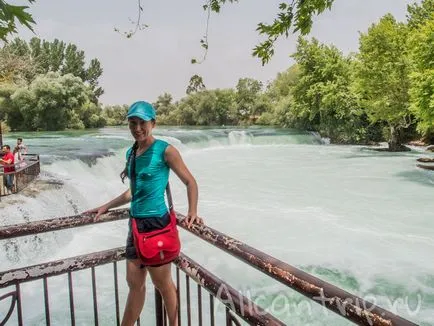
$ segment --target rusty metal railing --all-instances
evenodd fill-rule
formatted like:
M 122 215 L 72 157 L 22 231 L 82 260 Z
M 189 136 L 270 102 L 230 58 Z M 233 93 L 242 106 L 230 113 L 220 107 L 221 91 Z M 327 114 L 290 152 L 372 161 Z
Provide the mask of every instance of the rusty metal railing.
M 207 226 L 194 226 L 189 230 L 183 221 L 185 217 L 177 212 L 179 226 L 220 249 L 228 253 L 305 296 L 341 316 L 359 325 L 393 325 L 406 326 L 415 324 L 322 280 L 300 270 Z M 78 215 L 0 228 L 0 239 L 4 239 L 86 225 L 94 223 L 93 217 Z M 187 324 L 191 325 L 189 279 L 193 279 L 199 286 L 204 288 L 212 295 L 216 295 L 215 290 L 224 284 L 231 292 L 235 290 L 186 256 L 182 254 L 176 262 L 178 297 L 181 290 L 179 282 L 179 270 L 186 272 L 187 310 Z M 221 294 L 217 296 L 226 306 L 226 325 L 239 324 L 234 314 L 253 325 L 283 325 L 283 323 L 266 313 L 246 298 L 239 299 L 239 295 L 231 296 L 232 300 L 230 305 Z M 24 281 L 19 278 L 20 273 L 12 271 L 0 272 L 0 288 Z M 112 210 L 99 219 L 99 223 L 129 218 L 128 209 Z M 156 306 L 157 318 L 157 326 L 167 325 L 164 310 L 159 297 L 160 305 Z M 20 297 L 19 288 L 9 296 Z M 200 317 L 202 308 L 198 302 Z M 198 297 L 202 296 L 198 289 Z M 17 300 L 18 312 L 20 304 Z M 117 257 L 124 257 L 120 253 Z M 61 260 L 55 264 L 62 264 Z M 118 254 L 122 249 L 117 249 Z
M 14 172 L 4 172 L 3 169 L 0 172 L 0 197 L 20 192 L 40 174 L 40 164 L 39 155 L 35 154 L 22 154 L 25 158 L 24 160 L 12 165 L 14 168 Z M 5 179 L 10 176 L 14 177 L 13 178 L 13 186 L 11 190 L 7 189 Z M 5 166 L 1 166 L 1 168 L 10 167 L 7 165 Z
M 118 271 L 117 262 L 125 258 L 125 247 L 113 249 L 69 258 L 7 271 L 0 273 L 0 288 L 14 287 L 15 289 L 0 297 L 0 301 L 11 297 L 10 307 L 4 319 L 0 321 L 0 325 L 5 325 L 9 320 L 16 305 L 17 308 L 17 318 L 19 326 L 23 324 L 22 298 L 20 288 L 21 284 L 42 279 L 44 289 L 45 321 L 47 325 L 51 325 L 50 314 L 50 304 L 48 286 L 48 281 L 50 277 L 64 274 L 68 274 L 68 289 L 70 313 L 70 324 L 75 325 L 75 313 L 74 294 L 72 276 L 74 272 L 91 268 L 93 303 L 93 320 L 95 325 L 99 324 L 98 304 L 96 286 L 96 267 L 111 263 L 113 264 L 113 284 L 115 305 L 114 318 L 116 325 L 120 325 L 118 278 Z M 245 297 L 240 297 L 236 290 L 221 280 L 185 255 L 181 253 L 179 257 L 175 262 L 178 298 L 181 290 L 180 281 L 180 269 L 185 273 L 186 281 L 186 296 L 187 324 L 191 325 L 192 321 L 190 295 L 190 279 L 196 280 L 198 297 L 198 321 L 201 326 L 203 321 L 202 298 L 202 291 L 207 290 L 210 295 L 210 324 L 215 326 L 214 309 L 214 299 L 218 298 L 232 311 L 251 324 L 260 325 L 280 326 L 285 325 Z M 156 326 L 166 325 L 166 318 L 161 298 L 156 291 Z M 229 326 L 233 322 L 239 324 L 238 320 L 231 314 Z M 218 296 L 218 291 L 221 287 L 225 287 L 225 292 Z M 235 297 L 237 301 L 229 303 L 228 297 Z M 182 321 L 180 308 L 177 317 Z

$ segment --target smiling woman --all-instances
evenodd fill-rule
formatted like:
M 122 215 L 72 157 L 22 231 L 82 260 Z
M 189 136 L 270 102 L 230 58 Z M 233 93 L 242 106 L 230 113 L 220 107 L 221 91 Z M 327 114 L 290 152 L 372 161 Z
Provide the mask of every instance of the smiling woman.
M 127 152 L 127 161 L 125 170 L 121 174 L 122 181 L 127 175 L 130 180 L 130 188 L 115 199 L 97 208 L 87 211 L 87 213 L 96 213 L 95 219 L 112 208 L 118 207 L 130 202 L 130 219 L 126 247 L 127 269 L 127 280 L 129 288 L 129 292 L 123 319 L 122 325 L 133 325 L 139 316 L 144 304 L 146 277 L 148 271 L 155 286 L 162 295 L 167 310 L 170 326 L 178 326 L 177 301 L 176 287 L 173 282 L 171 274 L 171 263 L 180 253 L 180 243 L 176 226 L 176 217 L 170 202 L 167 208 L 164 195 L 168 185 L 170 168 L 187 187 L 188 205 L 187 221 L 190 227 L 193 223 L 203 224 L 202 219 L 197 215 L 198 187 L 195 179 L 184 163 L 177 149 L 165 141 L 153 137 L 152 132 L 156 123 L 156 111 L 150 103 L 143 101 L 139 101 L 131 104 L 127 115 L 130 131 L 135 140 L 134 145 Z

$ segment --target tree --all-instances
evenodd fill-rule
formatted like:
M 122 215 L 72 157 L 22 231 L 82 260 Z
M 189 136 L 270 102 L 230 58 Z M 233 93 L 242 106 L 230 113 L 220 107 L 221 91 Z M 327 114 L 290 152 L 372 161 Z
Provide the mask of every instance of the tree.
M 29 42 L 16 38 L 1 49 L 0 53 L 8 53 L 11 58 L 5 65 L 13 67 L 19 63 L 28 62 L 26 66 L 28 70 L 26 73 L 22 73 L 19 75 L 25 75 L 25 79 L 30 82 L 39 74 L 45 74 L 49 72 L 59 72 L 64 75 L 69 73 L 81 78 L 84 82 L 88 83 L 92 92 L 91 101 L 97 104 L 99 97 L 105 92 L 99 85 L 99 79 L 103 72 L 100 61 L 95 58 L 91 60 L 87 68 L 85 64 L 85 56 L 84 51 L 78 49 L 76 45 L 72 43 L 68 44 L 55 38 L 52 42 L 33 37 Z M 8 70 L 17 71 L 15 67 Z
M 356 88 L 360 97 L 361 104 L 367 111 L 371 122 L 383 121 L 388 124 L 389 130 L 388 140 L 389 150 L 394 151 L 407 150 L 401 143 L 403 130 L 411 125 L 411 113 L 409 109 L 410 66 L 408 58 L 407 44 L 408 32 L 407 26 L 403 23 L 398 23 L 392 15 L 388 14 L 380 19 L 379 23 L 372 25 L 366 34 L 361 34 L 360 41 L 360 51 L 356 68 Z
M 203 82 L 203 80 L 201 76 L 197 75 L 193 75 L 190 79 L 189 84 L 187 88 L 186 93 L 189 94 L 203 90 L 206 88 Z
M 154 104 L 154 107 L 158 115 L 158 116 L 162 116 L 169 115 L 176 107 L 172 102 L 173 99 L 171 94 L 167 93 L 165 93 L 159 96 L 158 96 L 157 100 Z
M 417 29 L 412 32 L 409 43 L 410 53 L 413 65 L 411 76 L 412 85 L 410 91 L 410 102 L 412 111 L 418 119 L 418 124 L 417 129 L 424 135 L 432 135 L 434 132 L 434 7 L 430 17 L 425 21 L 423 25 L 419 24 Z
M 20 49 L 6 48 L 2 48 L 0 51 L 0 84 L 5 83 L 11 83 L 19 85 L 20 84 L 27 83 L 33 79 L 37 72 L 36 69 L 28 52 L 22 51 L 24 49 Z
M 19 130 L 62 130 L 70 126 L 71 120 L 80 109 L 88 100 L 88 89 L 81 79 L 71 74 L 61 76 L 59 73 L 50 72 L 48 74 L 39 76 L 28 86 L 17 89 L 11 97 L 12 103 L 11 109 L 8 113 L 8 124 L 12 129 Z
M 236 86 L 236 92 L 237 114 L 239 119 L 245 121 L 251 118 L 251 117 L 255 112 L 255 103 L 262 89 L 262 83 L 252 78 L 240 78 Z
M 335 142 L 360 142 L 364 140 L 363 125 L 361 120 L 362 110 L 358 107 L 355 94 L 351 91 L 352 79 L 352 62 L 351 57 L 345 57 L 336 47 L 320 44 L 315 38 L 310 41 L 299 38 L 296 52 L 291 56 L 296 60 L 299 71 L 297 81 L 291 89 L 292 101 L 290 109 L 291 113 L 286 116 L 290 119 L 287 124 L 300 128 L 318 131 L 324 136 L 329 137 Z
M 115 105 L 113 106 L 105 106 L 102 112 L 102 115 L 106 121 L 106 124 L 112 126 L 120 125 L 124 125 L 128 123 L 126 118 L 129 106 L 127 105 Z
M 53 42 L 49 43 L 48 48 L 50 63 L 49 67 L 50 71 L 54 71 L 55 72 L 60 71 L 65 57 L 65 49 L 66 45 L 65 42 L 55 39 Z
M 104 92 L 104 90 L 100 87 L 99 86 L 99 81 L 98 81 L 101 76 L 103 72 L 103 70 L 100 63 L 98 59 L 92 59 L 90 63 L 89 67 L 85 72 L 85 77 L 84 81 L 88 82 L 92 91 L 93 95 L 91 99 L 93 103 L 98 103 L 98 99 Z
M 300 72 L 300 68 L 296 63 L 289 68 L 285 71 L 277 74 L 276 78 L 267 86 L 267 93 L 270 98 L 274 101 L 278 101 L 280 98 L 289 96 L 291 90 L 296 84 L 298 80 Z
M 408 24 L 411 29 L 417 28 L 421 25 L 423 25 L 426 21 L 431 19 L 434 12 L 434 0 L 424 0 L 420 3 L 416 3 L 407 6 L 407 16 Z
M 70 73 L 81 78 L 83 81 L 86 80 L 85 59 L 84 51 L 78 51 L 76 44 L 68 44 L 65 50 L 65 59 L 61 71 L 62 74 L 66 74 Z

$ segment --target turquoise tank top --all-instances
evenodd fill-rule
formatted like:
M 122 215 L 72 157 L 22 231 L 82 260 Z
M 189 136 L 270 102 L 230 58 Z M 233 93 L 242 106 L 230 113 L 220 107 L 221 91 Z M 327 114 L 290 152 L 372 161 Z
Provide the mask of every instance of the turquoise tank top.
M 166 149 L 169 144 L 162 140 L 155 139 L 154 143 L 143 153 L 135 158 L 136 185 L 135 186 L 133 199 L 130 206 L 130 214 L 134 217 L 138 218 L 155 217 L 160 217 L 166 214 L 168 210 L 165 200 L 165 190 L 168 182 L 170 169 L 164 158 L 164 154 Z M 129 148 L 126 155 L 127 162 L 133 148 Z M 128 164 L 127 175 L 131 181 L 130 164 Z M 132 188 L 130 180 L 130 187 Z

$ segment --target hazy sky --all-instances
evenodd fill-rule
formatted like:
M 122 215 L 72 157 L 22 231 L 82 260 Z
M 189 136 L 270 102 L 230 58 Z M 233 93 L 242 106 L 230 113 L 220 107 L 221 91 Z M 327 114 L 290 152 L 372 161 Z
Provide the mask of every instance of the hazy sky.
M 128 104 L 140 99 L 155 101 L 158 95 L 169 91 L 177 100 L 184 95 L 190 77 L 197 73 L 203 77 L 208 89 L 234 87 L 240 77 L 250 77 L 266 82 L 274 78 L 277 73 L 288 68 L 294 61 L 288 56 L 294 51 L 296 36 L 281 40 L 276 48 L 276 53 L 269 64 L 262 66 L 260 60 L 251 56 L 252 49 L 261 39 L 255 30 L 257 22 L 271 22 L 277 11 L 277 6 L 283 0 L 242 0 L 237 4 L 227 4 L 219 15 L 212 13 L 209 30 L 209 53 L 206 61 L 200 65 L 191 65 L 190 60 L 194 57 L 200 58 L 203 53 L 199 43 L 205 31 L 206 15 L 202 7 L 206 0 L 143 0 L 143 22 L 149 25 L 147 29 L 138 32 L 131 40 L 114 31 L 114 26 L 126 31 L 133 27 L 128 20 L 137 18 L 137 0 L 39 0 L 30 7 L 37 24 L 35 31 L 38 37 L 50 40 L 55 38 L 74 43 L 84 51 L 88 60 L 95 57 L 101 61 L 104 71 L 100 82 L 106 93 L 100 99 L 105 104 Z M 364 31 L 386 13 L 390 12 L 399 20 L 405 20 L 406 6 L 415 0 L 336 0 L 332 10 L 317 19 L 311 35 L 326 43 L 332 43 L 346 53 L 357 50 L 359 33 Z M 29 39 L 33 34 L 23 30 L 19 36 Z M 16 0 L 15 4 L 24 2 Z

